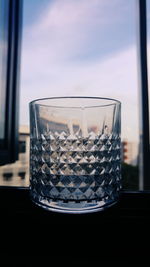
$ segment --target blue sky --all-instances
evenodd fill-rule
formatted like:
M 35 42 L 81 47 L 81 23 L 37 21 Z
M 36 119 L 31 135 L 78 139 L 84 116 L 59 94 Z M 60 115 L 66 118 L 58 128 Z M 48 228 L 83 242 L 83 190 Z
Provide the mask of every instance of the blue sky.
M 29 101 L 38 98 L 45 97 L 71 95 L 96 96 L 110 97 L 119 99 L 122 103 L 122 137 L 134 141 L 138 141 L 138 100 L 137 93 L 138 89 L 137 68 L 136 43 L 136 9 L 135 0 L 59 0 L 24 0 L 23 45 L 21 76 L 21 109 L 20 124 L 29 124 L 28 105 Z
M 36 25 L 38 21 L 42 20 L 45 15 L 51 20 L 55 14 L 55 19 L 57 19 L 57 15 L 61 17 L 58 23 L 60 30 L 61 28 L 59 23 L 62 18 L 62 26 L 65 15 L 69 17 L 64 24 L 64 28 L 68 29 L 69 22 L 74 23 L 76 27 L 80 29 L 82 36 L 76 34 L 75 38 L 82 37 L 88 35 L 88 43 L 86 47 L 79 47 L 79 50 L 74 55 L 72 52 L 72 59 L 79 60 L 92 60 L 98 57 L 103 57 L 108 56 L 109 53 L 113 53 L 128 46 L 135 43 L 135 25 L 134 20 L 135 4 L 135 0 L 126 0 L 128 1 L 120 0 L 111 0 L 113 1 L 105 0 L 94 1 L 84 0 L 58 0 L 25 0 L 24 3 L 24 29 L 28 32 L 30 28 L 34 25 Z M 73 12 L 71 14 L 67 14 L 67 7 L 69 12 Z M 74 22 L 71 18 L 74 12 Z M 57 36 L 61 42 L 61 35 Z M 80 8 L 81 12 L 78 12 Z M 55 30 L 55 28 L 50 30 Z M 73 29 L 74 32 L 74 26 Z

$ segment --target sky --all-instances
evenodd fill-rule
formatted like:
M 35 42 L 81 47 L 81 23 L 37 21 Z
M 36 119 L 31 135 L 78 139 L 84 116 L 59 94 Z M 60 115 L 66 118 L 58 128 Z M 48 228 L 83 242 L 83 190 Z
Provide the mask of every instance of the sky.
M 20 125 L 29 125 L 29 116 L 28 105 L 30 101 L 39 98 L 57 96 L 94 96 L 115 98 L 121 101 L 122 105 L 122 139 L 127 139 L 130 141 L 138 141 L 139 132 L 138 119 L 138 87 L 136 33 L 136 9 L 135 0 L 59 0 L 24 0 L 23 32 L 21 68 L 21 83 L 20 106 L 21 113 L 20 118 Z

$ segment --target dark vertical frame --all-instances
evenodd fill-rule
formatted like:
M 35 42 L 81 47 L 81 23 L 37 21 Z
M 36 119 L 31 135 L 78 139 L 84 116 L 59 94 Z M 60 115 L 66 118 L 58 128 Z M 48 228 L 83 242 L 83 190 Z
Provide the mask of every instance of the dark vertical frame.
M 150 162 L 149 141 L 149 114 L 148 93 L 148 86 L 147 65 L 147 27 L 146 4 L 146 0 L 138 0 L 138 15 L 138 58 L 139 62 L 138 63 L 139 71 L 138 76 L 139 74 L 139 102 L 140 108 L 139 106 L 140 114 L 140 137 L 139 166 L 140 168 L 139 173 L 140 171 L 139 188 L 141 190 L 150 190 Z
M 21 41 L 22 19 L 22 0 L 5 0 L 10 2 L 9 3 L 8 26 L 8 52 L 7 65 L 6 98 L 6 112 L 5 117 L 6 121 L 5 126 L 5 136 L 3 146 L 0 151 L 0 166 L 7 163 L 11 163 L 18 159 L 18 128 L 19 116 L 18 118 L 19 112 L 19 87 L 20 65 Z

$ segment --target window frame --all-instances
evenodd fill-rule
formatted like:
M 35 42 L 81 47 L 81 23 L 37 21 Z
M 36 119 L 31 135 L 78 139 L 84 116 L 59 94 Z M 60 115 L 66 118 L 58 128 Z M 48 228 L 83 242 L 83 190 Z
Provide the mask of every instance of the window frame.
M 148 82 L 147 59 L 147 4 L 146 6 L 147 1 L 145 0 L 138 0 L 137 5 L 137 12 L 138 40 L 138 56 L 137 54 L 138 62 L 139 85 L 139 121 L 140 131 L 139 158 L 139 189 L 143 191 L 144 190 L 150 190 L 150 166 L 149 162 L 150 156 L 149 131 L 149 113 L 148 90 Z
M 21 44 L 22 20 L 22 8 L 23 4 L 22 0 L 8 0 L 8 40 L 7 62 L 6 85 L 6 98 L 5 121 L 5 132 L 3 142 L 3 146 L 0 150 L 0 165 L 2 165 L 15 162 L 18 158 L 18 145 L 19 113 L 19 88 L 20 66 Z

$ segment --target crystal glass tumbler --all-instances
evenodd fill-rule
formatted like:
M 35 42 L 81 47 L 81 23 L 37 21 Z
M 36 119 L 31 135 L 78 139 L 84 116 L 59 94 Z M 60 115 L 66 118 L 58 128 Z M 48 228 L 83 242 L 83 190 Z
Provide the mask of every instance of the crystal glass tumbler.
M 81 213 L 98 211 L 110 206 L 115 203 L 118 199 L 121 186 L 121 173 L 120 148 L 121 144 L 120 133 L 120 116 L 121 104 L 118 100 L 104 98 L 92 97 L 55 97 L 35 100 L 30 103 L 30 193 L 33 201 L 44 208 L 50 210 L 68 213 Z

